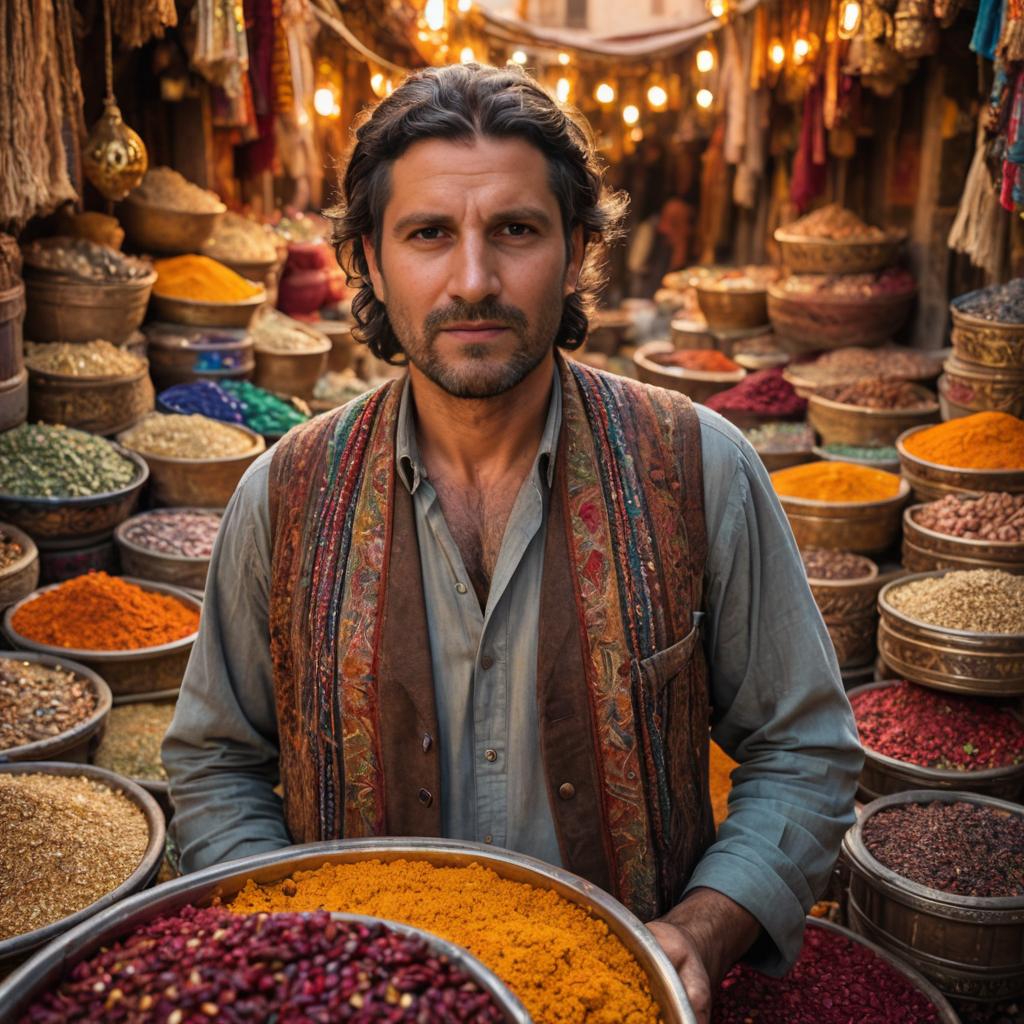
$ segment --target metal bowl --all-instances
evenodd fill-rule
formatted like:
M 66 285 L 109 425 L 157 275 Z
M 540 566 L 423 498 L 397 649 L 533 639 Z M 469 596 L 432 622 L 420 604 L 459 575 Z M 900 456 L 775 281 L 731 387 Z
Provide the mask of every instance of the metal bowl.
M 39 761 L 0 765 L 0 774 L 47 774 L 89 778 L 121 793 L 139 808 L 145 816 L 149 832 L 149 840 L 139 865 L 120 885 L 98 900 L 77 912 L 42 928 L 0 941 L 0 978 L 38 950 L 69 931 L 79 931 L 83 923 L 87 929 L 90 920 L 106 911 L 117 912 L 121 901 L 146 888 L 157 874 L 163 857 L 166 834 L 164 817 L 154 800 L 138 786 L 123 777 L 91 765 Z M 12 1009 L 9 999 L 0 993 L 0 1005 L 5 1014 Z M 5 982 L 0 985 L 0 992 L 9 986 Z M 16 970 L 14 977 L 25 972 Z
M 923 401 L 920 409 L 877 409 L 861 407 L 828 399 L 817 393 L 811 395 L 808 400 L 808 421 L 821 437 L 823 444 L 843 444 L 865 446 L 891 446 L 899 435 L 911 427 L 939 422 L 940 409 L 934 394 L 926 388 L 916 385 L 910 385 Z
M 14 603 L 33 591 L 38 584 L 39 574 L 39 554 L 36 544 L 25 532 L 10 524 L 0 522 L 0 532 L 20 545 L 23 553 L 20 557 L 0 571 L 0 610 Z
M 906 236 L 905 232 L 893 232 L 884 240 L 839 240 L 810 237 L 790 232 L 780 226 L 774 233 L 774 238 L 779 244 L 784 265 L 793 273 L 832 274 L 859 274 L 886 269 L 896 263 Z
M 152 312 L 157 318 L 174 323 L 208 327 L 243 328 L 248 326 L 256 312 L 267 300 L 266 289 L 261 287 L 260 291 L 250 298 L 237 302 L 205 302 L 160 295 L 155 292 L 151 295 L 150 304 Z
M 938 499 L 949 493 L 967 493 L 980 494 L 989 491 L 1024 492 L 1024 469 L 1012 470 L 969 469 L 946 466 L 921 459 L 906 451 L 905 442 L 915 433 L 929 428 L 925 425 L 908 429 L 896 439 L 895 446 L 898 452 L 903 476 L 912 486 L 915 498 L 920 502 Z
M 111 442 L 117 451 L 137 467 L 137 475 L 132 482 L 117 490 L 84 497 L 40 497 L 0 494 L 0 515 L 6 521 L 18 526 L 40 542 L 61 539 L 72 539 L 109 533 L 117 525 L 131 514 L 138 501 L 140 492 L 149 477 L 149 468 L 139 455 Z
M 755 451 L 769 473 L 796 465 L 815 460 L 815 455 L 812 448 L 801 449 L 794 451 L 768 451 L 755 447 Z
M 943 388 L 947 407 L 958 416 L 983 411 L 1000 411 L 1019 417 L 1024 416 L 1024 369 L 1014 369 L 982 366 L 966 362 L 954 355 L 948 358 L 944 364 Z M 958 400 L 951 396 L 951 389 L 958 388 L 966 390 L 970 396 L 968 400 Z
M 103 678 L 87 667 L 75 661 L 54 656 L 20 651 L 0 651 L 0 659 L 33 663 L 76 673 L 88 682 L 94 694 L 96 705 L 91 715 L 59 734 L 15 747 L 0 748 L 0 763 L 34 761 L 87 762 L 103 734 L 112 704 L 112 693 Z
M 685 394 L 695 402 L 703 402 L 713 395 L 733 387 L 745 378 L 747 371 L 741 368 L 731 372 L 705 372 L 659 363 L 655 357 L 677 351 L 671 342 L 663 340 L 654 340 L 639 346 L 633 356 L 638 379 L 642 382 Z
M 902 561 L 905 568 L 912 572 L 928 572 L 947 569 L 969 570 L 974 569 L 997 569 L 1016 574 L 1024 574 L 1024 543 L 964 538 L 938 532 L 923 526 L 916 521 L 916 515 L 923 505 L 915 504 L 905 510 L 903 516 L 903 536 Z
M 169 553 L 158 552 L 135 543 L 128 538 L 127 533 L 134 524 L 157 512 L 219 513 L 221 509 L 193 507 L 173 507 L 139 513 L 118 526 L 114 533 L 114 541 L 117 546 L 122 568 L 125 573 L 135 577 L 192 589 L 204 590 L 210 561 L 208 557 L 190 557 Z
M 877 595 L 886 580 L 879 575 L 877 564 L 872 563 L 870 575 L 853 579 L 831 580 L 808 578 L 810 589 L 823 618 L 834 647 L 840 668 L 861 666 L 874 658 L 878 616 L 877 607 Z
M 864 745 L 865 761 L 860 775 L 857 798 L 866 803 L 881 797 L 916 789 L 951 790 L 975 793 L 1017 801 L 1024 792 L 1024 764 L 972 771 L 933 768 L 902 761 L 874 750 Z M 901 680 L 890 679 L 866 684 L 847 691 L 851 700 L 858 694 L 897 685 Z
M 678 975 L 649 930 L 621 904 L 599 888 L 570 873 L 535 859 L 481 844 L 432 839 L 386 838 L 318 843 L 292 847 L 211 867 L 160 885 L 98 915 L 46 948 L 0 985 L 0 1004 L 17 1015 L 37 994 L 55 983 L 72 965 L 131 929 L 161 914 L 172 913 L 189 903 L 207 904 L 216 897 L 231 898 L 251 878 L 260 883 L 279 881 L 299 870 L 313 870 L 326 863 L 355 863 L 366 860 L 423 859 L 436 866 L 466 866 L 476 862 L 496 872 L 500 877 L 552 890 L 602 922 L 622 941 L 647 976 L 653 998 L 660 1010 L 663 1024 L 697 1024 Z
M 1010 697 L 1024 695 L 1024 634 L 995 634 L 948 629 L 919 622 L 900 612 L 888 603 L 888 595 L 893 588 L 918 579 L 946 575 L 944 570 L 907 576 L 885 585 L 878 595 L 879 613 L 878 652 L 895 676 L 938 689 L 978 696 Z
M 973 793 L 944 790 L 914 790 L 883 797 L 868 804 L 842 842 L 842 857 L 851 870 L 848 908 L 853 929 L 919 970 L 946 995 L 977 1000 L 1011 999 L 1024 993 L 1024 897 L 986 898 L 959 896 L 910 881 L 878 862 L 866 849 L 862 837 L 864 825 L 880 810 L 910 803 L 965 802 L 996 808 L 1011 814 L 1024 814 L 1020 805 Z
M 13 617 L 25 602 L 61 584 L 54 584 L 40 589 L 6 610 L 3 620 L 4 631 L 15 647 L 64 659 L 70 658 L 96 671 L 106 681 L 115 697 L 125 693 L 144 694 L 179 687 L 197 633 L 153 647 L 125 650 L 98 650 L 58 647 L 33 640 L 22 635 L 12 625 Z M 200 613 L 202 603 L 182 588 L 124 576 L 126 582 L 134 583 L 148 592 L 171 596 Z
M 147 363 L 134 373 L 109 377 L 77 377 L 29 369 L 30 387 L 29 415 L 32 420 L 62 425 L 102 435 L 115 434 L 128 428 L 154 407 L 155 394 Z
M 138 250 L 169 255 L 199 252 L 212 237 L 228 207 L 220 203 L 218 209 L 207 212 L 192 212 L 161 207 L 129 198 L 118 206 L 118 217 L 132 247 Z
M 807 375 L 804 369 L 815 364 L 806 362 L 791 363 L 784 370 L 783 375 L 801 397 L 808 398 L 819 390 L 837 384 L 850 383 L 851 379 L 845 376 L 829 379 L 813 374 Z M 921 372 L 913 376 L 900 375 L 899 379 L 916 383 L 927 384 L 933 382 L 940 375 L 943 356 L 940 352 L 930 353 L 917 352 L 916 355 L 926 355 L 935 358 L 930 368 L 922 367 Z M 885 346 L 885 350 L 908 351 L 904 346 Z
M 752 289 L 730 289 L 716 286 L 711 282 L 700 281 L 694 285 L 700 309 L 712 330 L 730 330 L 755 328 L 767 324 L 767 287 Z
M 877 469 L 896 474 L 900 473 L 900 464 L 898 458 L 891 461 L 887 460 L 865 459 L 846 456 L 827 451 L 823 446 L 817 445 L 812 448 L 813 454 L 818 458 L 825 461 L 842 461 Z
M 323 336 L 322 345 L 308 351 L 288 352 L 277 352 L 256 348 L 254 352 L 255 367 L 253 381 L 256 385 L 276 394 L 307 399 L 311 397 L 318 379 L 327 368 L 329 355 L 332 345 L 331 340 Z
M 955 353 L 961 360 L 981 366 L 1024 370 L 1024 324 L 1013 324 L 988 320 L 962 311 L 959 304 L 979 293 L 971 292 L 956 298 L 950 304 L 952 323 L 951 339 Z

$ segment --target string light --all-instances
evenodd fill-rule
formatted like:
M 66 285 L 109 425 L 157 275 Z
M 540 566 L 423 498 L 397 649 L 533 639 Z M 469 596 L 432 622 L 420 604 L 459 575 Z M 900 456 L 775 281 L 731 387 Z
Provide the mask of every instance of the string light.
M 776 68 L 781 67 L 784 62 L 786 53 L 783 43 L 776 37 L 769 46 L 769 62 Z
M 642 128 L 638 126 L 634 126 L 630 131 L 629 135 L 631 140 L 635 143 L 639 143 L 643 139 L 644 135 Z
M 428 28 L 433 32 L 439 32 L 444 28 L 446 19 L 446 0 L 427 0 L 424 9 L 424 20 Z
M 557 99 L 560 104 L 566 104 L 570 98 L 571 88 L 571 84 L 568 78 L 563 77 L 558 79 L 555 90 Z
M 602 104 L 609 104 L 613 102 L 615 98 L 615 91 L 612 85 L 606 82 L 600 82 L 595 90 L 595 99 Z
M 462 48 L 459 58 L 462 64 L 466 64 L 474 62 L 476 59 L 474 51 L 470 45 Z
M 709 0 L 708 6 L 708 10 L 712 17 L 719 19 L 724 18 L 726 11 L 726 7 L 725 0 Z
M 340 110 L 335 93 L 331 88 L 324 86 L 315 89 L 313 100 L 313 105 L 316 113 L 324 117 L 331 117 L 340 115 Z
M 568 66 L 571 60 L 570 55 L 566 52 L 563 51 L 558 53 L 557 59 L 558 63 L 562 66 Z
M 862 9 L 859 0 L 845 0 L 841 7 L 838 28 L 839 38 L 848 39 L 854 36 L 860 26 L 862 18 Z
M 526 53 L 522 50 L 515 50 L 511 55 L 511 61 L 521 66 L 526 64 L 528 58 Z
M 793 44 L 793 59 L 796 64 L 801 64 L 806 60 L 810 53 L 811 47 L 810 41 L 803 37 L 798 37 Z
M 715 63 L 714 53 L 709 49 L 705 48 L 698 51 L 696 55 L 696 66 L 698 71 L 702 73 L 707 73 L 713 70 Z
M 628 104 L 623 108 L 622 113 L 623 120 L 626 124 L 631 126 L 636 124 L 639 120 L 640 114 L 639 108 L 633 104 Z
M 665 106 L 668 100 L 668 95 L 665 89 L 659 85 L 652 85 L 647 92 L 647 96 L 648 102 L 652 108 L 659 109 Z
M 695 97 L 697 105 L 703 109 L 709 109 L 712 105 L 714 101 L 714 97 L 711 91 L 705 88 L 703 88 L 697 92 L 696 97 Z
M 375 72 L 371 77 L 370 82 L 372 91 L 379 97 L 383 95 L 384 89 L 384 75 L 380 72 Z
M 457 10 L 461 13 L 468 13 L 472 8 L 472 0 L 458 0 L 457 5 Z

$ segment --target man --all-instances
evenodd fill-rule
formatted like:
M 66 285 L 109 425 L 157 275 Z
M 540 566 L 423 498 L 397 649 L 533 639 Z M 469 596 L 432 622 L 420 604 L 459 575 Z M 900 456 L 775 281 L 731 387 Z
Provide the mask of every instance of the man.
M 212 560 L 201 629 L 164 751 L 176 813 L 173 830 L 186 870 L 299 842 L 383 834 L 444 836 L 501 845 L 563 865 L 613 892 L 645 920 L 676 966 L 704 1021 L 714 985 L 743 954 L 767 970 L 782 971 L 799 950 L 805 912 L 825 881 L 851 813 L 861 755 L 830 643 L 809 591 L 788 526 L 757 457 L 727 423 L 678 395 L 588 370 L 554 353 L 582 342 L 605 243 L 616 231 L 624 202 L 606 193 L 589 132 L 521 72 L 468 65 L 413 74 L 360 125 L 335 217 L 338 254 L 359 290 L 352 307 L 363 338 L 380 357 L 408 359 L 408 376 L 292 432 L 248 471 L 229 507 Z M 707 792 L 708 727 L 738 762 L 728 818 L 715 839 Z

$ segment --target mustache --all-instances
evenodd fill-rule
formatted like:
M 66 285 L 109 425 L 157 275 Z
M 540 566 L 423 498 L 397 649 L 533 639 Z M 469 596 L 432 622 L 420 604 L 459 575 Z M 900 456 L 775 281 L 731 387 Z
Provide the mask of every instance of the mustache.
M 513 329 L 520 334 L 526 333 L 528 326 L 528 318 L 521 310 L 513 306 L 505 305 L 495 300 L 488 299 L 478 303 L 469 303 L 456 300 L 443 307 L 428 314 L 424 320 L 424 334 L 427 340 L 433 340 L 448 324 L 466 321 L 482 321 L 495 322 Z

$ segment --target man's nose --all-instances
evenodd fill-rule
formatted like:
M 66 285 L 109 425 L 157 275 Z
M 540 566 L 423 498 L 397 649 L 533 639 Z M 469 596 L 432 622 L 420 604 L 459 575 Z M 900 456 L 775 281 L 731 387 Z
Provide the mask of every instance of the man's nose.
M 495 256 L 485 238 L 470 233 L 460 237 L 452 253 L 452 262 L 448 288 L 449 297 L 468 303 L 476 303 L 498 295 L 501 287 L 496 264 Z

